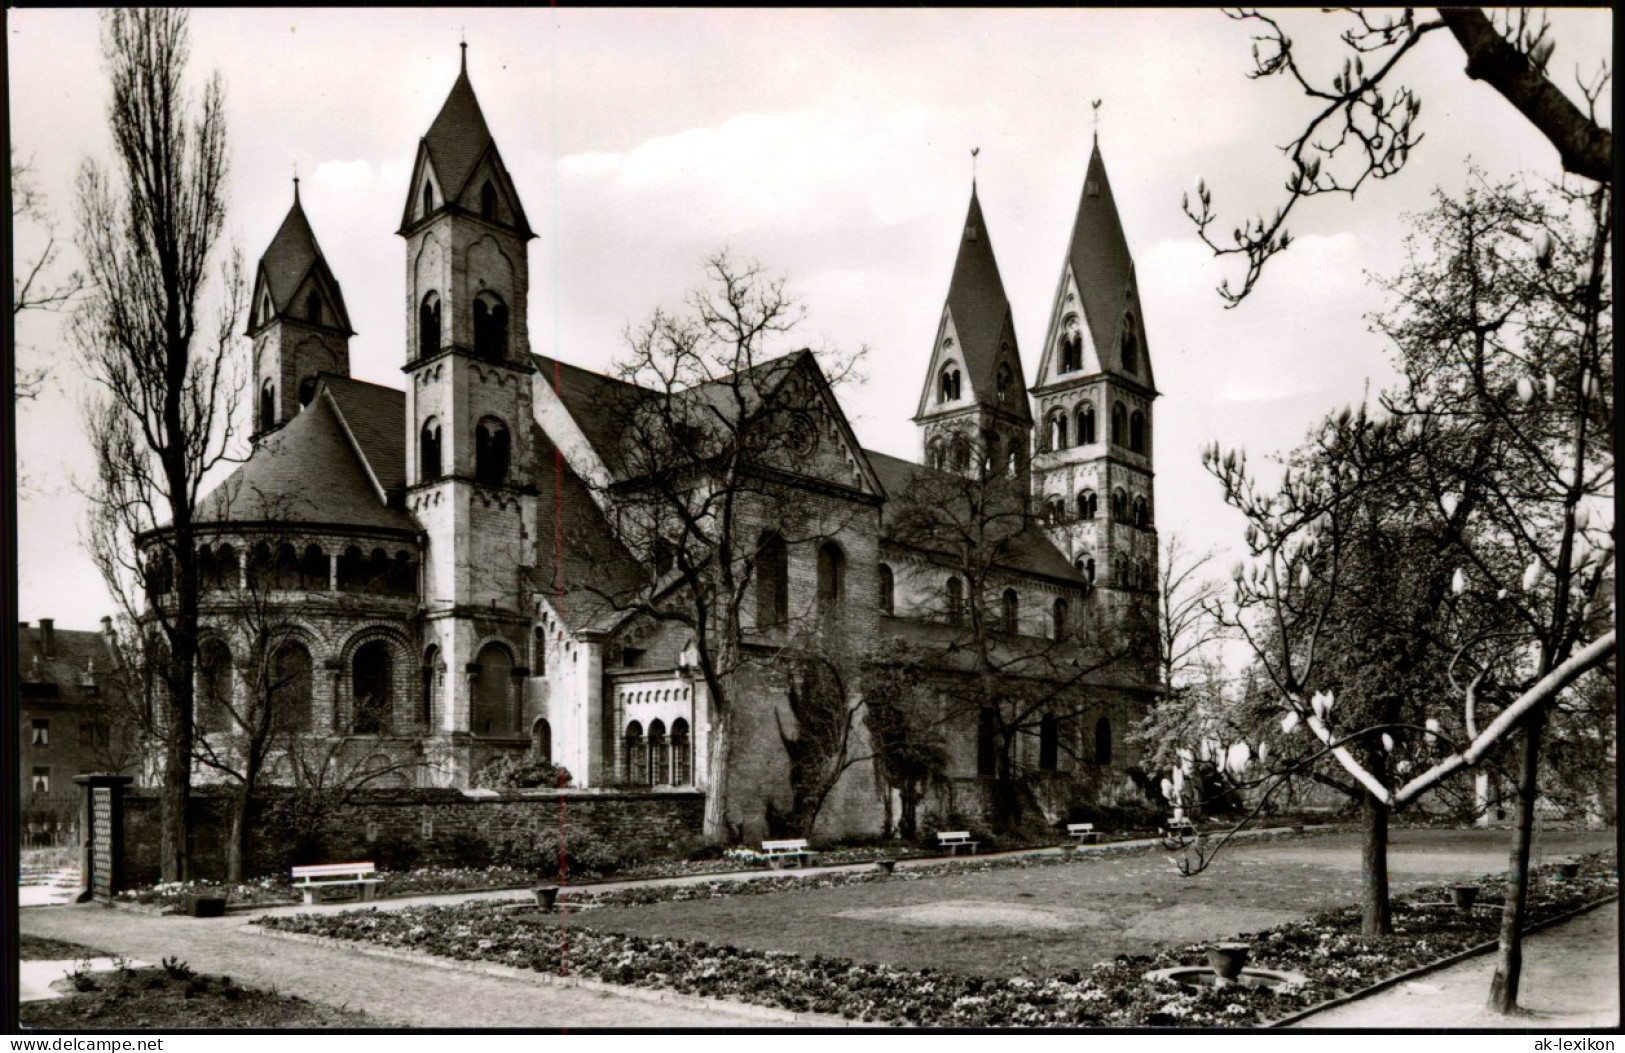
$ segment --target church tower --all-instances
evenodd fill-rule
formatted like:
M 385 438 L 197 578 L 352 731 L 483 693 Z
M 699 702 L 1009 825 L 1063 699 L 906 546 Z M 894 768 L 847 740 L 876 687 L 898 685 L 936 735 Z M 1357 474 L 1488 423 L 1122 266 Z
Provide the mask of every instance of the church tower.
M 1013 473 L 1027 491 L 1032 422 L 1011 312 L 974 185 L 957 257 L 914 421 L 922 429 L 926 463 L 932 467 L 961 472 L 978 471 L 984 464 L 991 473 Z
M 1070 241 L 1059 278 L 1034 388 L 1038 431 L 1032 484 L 1051 538 L 1068 559 L 1121 607 L 1154 616 L 1157 540 L 1155 535 L 1152 409 L 1156 395 L 1134 269 L 1097 140 L 1090 157 Z
M 348 339 L 353 335 L 339 285 L 327 264 L 300 203 L 298 178 L 294 180 L 294 203 L 257 265 L 247 332 L 253 343 L 255 398 L 253 434 L 256 439 L 282 426 L 313 398 L 320 372 L 349 375 Z
M 534 236 L 468 79 L 465 44 L 462 67 L 449 95 L 418 148 L 399 232 L 406 242 L 407 505 L 426 531 L 423 584 L 425 669 L 445 669 L 442 701 L 428 717 L 436 731 L 457 747 L 447 759 L 457 771 L 482 762 L 479 746 L 510 747 L 523 740 L 523 653 L 529 622 L 521 595 L 528 541 L 536 531 L 531 392 L 532 373 L 527 331 L 528 243 Z

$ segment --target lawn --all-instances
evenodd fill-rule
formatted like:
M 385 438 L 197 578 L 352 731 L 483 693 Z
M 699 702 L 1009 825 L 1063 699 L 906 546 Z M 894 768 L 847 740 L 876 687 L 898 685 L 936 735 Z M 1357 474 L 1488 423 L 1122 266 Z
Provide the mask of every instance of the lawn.
M 1086 854 L 1059 864 L 968 870 L 925 880 L 895 879 L 834 887 L 594 909 L 576 919 L 600 931 L 714 942 L 756 950 L 842 957 L 912 969 L 928 968 L 989 977 L 1047 978 L 1123 955 L 1149 955 L 1168 948 L 1265 929 L 1357 902 L 1360 885 L 1358 834 L 1350 832 L 1228 848 L 1205 873 L 1186 878 L 1173 870 L 1167 852 Z M 1389 866 L 1394 893 L 1448 880 L 1469 880 L 1504 868 L 1509 835 L 1506 831 L 1395 830 Z M 1614 844 L 1612 832 L 1547 831 L 1540 845 L 1549 857 L 1605 849 Z

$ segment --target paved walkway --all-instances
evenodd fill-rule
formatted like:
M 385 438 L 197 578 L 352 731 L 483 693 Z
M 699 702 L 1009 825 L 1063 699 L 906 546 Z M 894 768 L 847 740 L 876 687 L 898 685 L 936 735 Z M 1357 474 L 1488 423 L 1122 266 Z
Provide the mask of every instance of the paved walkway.
M 1509 1019 L 1485 1009 L 1496 957 L 1492 952 L 1307 1018 L 1291 1026 L 1298 1028 L 1352 1028 L 1357 1029 L 1452 1028 L 1472 1030 L 1535 1029 L 1547 1034 L 1587 1028 L 1618 1028 L 1620 1024 L 1619 910 L 1617 901 L 1527 937 L 1520 1001 L 1524 1013 Z

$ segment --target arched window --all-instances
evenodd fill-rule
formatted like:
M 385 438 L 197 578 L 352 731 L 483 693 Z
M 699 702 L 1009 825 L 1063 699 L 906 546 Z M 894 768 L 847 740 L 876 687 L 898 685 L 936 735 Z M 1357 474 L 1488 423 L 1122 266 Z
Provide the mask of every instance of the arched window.
M 277 652 L 272 669 L 272 681 L 269 694 L 273 727 L 280 731 L 296 732 L 308 730 L 311 725 L 313 663 L 308 649 L 296 640 L 285 643 Z
M 433 195 L 432 186 L 426 181 L 422 191 L 422 217 L 427 218 L 433 210 Z
M 1097 503 L 1097 496 L 1093 490 L 1085 490 L 1078 493 L 1077 504 L 1078 517 L 1083 520 L 1091 520 L 1095 518 L 1098 512 Z
M 1128 372 L 1138 372 L 1139 342 L 1134 316 L 1128 313 L 1124 319 L 1121 341 L 1121 356 L 1123 369 Z
M 881 563 L 878 568 L 878 604 L 880 611 L 886 614 L 895 614 L 895 584 L 893 571 L 887 564 Z
M 318 292 L 313 290 L 306 296 L 305 307 L 305 314 L 306 320 L 314 324 L 319 324 L 321 320 L 321 300 Z
M 1128 518 L 1128 503 L 1125 491 L 1121 488 L 1115 488 L 1111 496 L 1111 517 L 1114 522 L 1126 522 Z
M 229 731 L 232 725 L 233 679 L 233 657 L 227 643 L 218 639 L 211 639 L 200 647 L 198 658 L 196 725 L 199 732 L 208 733 Z
M 951 576 L 946 583 L 946 600 L 948 620 L 951 625 L 958 626 L 963 624 L 965 612 L 964 603 L 963 582 L 956 576 Z
M 1149 507 L 1146 498 L 1142 495 L 1137 495 L 1133 500 L 1133 521 L 1135 526 L 1142 529 L 1149 528 Z
M 1067 418 L 1064 412 L 1058 410 L 1052 412 L 1049 418 L 1047 432 L 1049 448 L 1056 451 L 1064 450 L 1067 446 Z
M 496 218 L 496 209 L 497 197 L 495 187 L 487 180 L 482 186 L 480 193 L 480 214 L 482 219 L 493 222 Z
M 938 470 L 942 470 L 946 467 L 943 443 L 939 438 L 928 443 L 927 456 L 928 467 Z
M 1067 318 L 1065 331 L 1060 338 L 1061 360 L 1061 372 L 1065 373 L 1079 371 L 1083 366 L 1083 343 L 1077 317 L 1074 315 Z
M 995 386 L 995 398 L 998 405 L 1007 405 L 1013 396 L 1014 378 L 1013 371 L 1007 362 L 1001 362 L 996 373 Z M 1004 345 L 1001 350 L 1008 352 L 1008 346 Z
M 1063 639 L 1066 631 L 1069 611 L 1067 601 L 1063 598 L 1055 598 L 1052 607 L 1052 631 L 1054 640 L 1059 641 Z
M 532 728 L 532 752 L 535 759 L 542 763 L 552 763 L 552 738 L 550 724 L 545 718 L 538 718 Z
M 1146 452 L 1145 418 L 1143 412 L 1137 409 L 1130 414 L 1129 425 L 1129 447 L 1131 452 L 1142 453 Z
M 679 718 L 672 723 L 670 746 L 672 758 L 672 785 L 689 785 L 692 781 L 692 770 L 689 726 L 686 720 Z
M 1049 525 L 1059 525 L 1064 521 L 1065 517 L 1064 501 L 1058 496 L 1051 496 L 1046 503 L 1046 520 Z
M 1082 445 L 1088 445 L 1097 442 L 1096 425 L 1096 415 L 1093 403 L 1086 402 L 1078 408 L 1076 416 L 1077 422 L 1077 444 Z
M 275 571 L 277 588 L 287 590 L 297 589 L 301 586 L 300 560 L 298 551 L 293 544 L 285 542 L 278 545 Z
M 762 536 L 758 543 L 756 574 L 757 618 L 759 627 L 782 625 L 788 621 L 788 549 L 783 537 L 771 532 Z
M 275 558 L 270 545 L 264 541 L 255 545 L 249 559 L 248 578 L 250 587 L 257 592 L 262 593 L 274 587 L 275 581 Z
M 390 565 L 387 586 L 388 593 L 399 596 L 410 596 L 416 594 L 416 566 L 409 553 L 403 550 L 398 550 Z
M 1095 761 L 1097 765 L 1107 765 L 1111 763 L 1113 750 L 1111 725 L 1108 718 L 1102 717 L 1097 720 L 1095 727 L 1094 743 Z
M 228 544 L 218 545 L 215 551 L 215 583 L 218 587 L 226 589 L 236 589 L 240 587 L 240 572 L 238 559 L 234 547 Z
M 1015 589 L 1006 589 L 1003 593 L 1001 599 L 1001 627 L 1005 633 L 1014 634 L 1019 631 L 1019 600 Z
M 440 310 L 440 300 L 437 293 L 430 291 L 424 296 L 419 309 L 419 358 L 426 358 L 437 354 L 441 349 Z
M 665 727 L 662 721 L 656 719 L 650 723 L 648 735 L 648 747 L 650 775 L 650 782 L 654 785 L 666 785 L 670 784 L 669 754 Z
M 531 659 L 532 676 L 540 677 L 546 675 L 548 638 L 547 628 L 543 625 L 536 625 L 533 630 L 533 651 Z
M 960 396 L 961 384 L 961 373 L 956 364 L 949 362 L 942 369 L 939 380 L 939 401 L 944 403 L 958 400 Z
M 421 691 L 419 721 L 427 730 L 437 727 L 439 715 L 439 699 L 441 652 L 438 645 L 431 644 L 425 649 L 421 671 Z
M 475 658 L 478 669 L 472 686 L 471 713 L 471 731 L 477 734 L 494 735 L 514 734 L 517 730 L 516 709 L 513 700 L 514 696 L 513 663 L 510 651 L 500 643 L 490 642 L 482 647 Z
M 314 375 L 307 375 L 299 381 L 298 392 L 300 407 L 308 406 L 313 399 L 316 392 L 318 378 Z
M 1111 416 L 1111 440 L 1113 444 L 1121 446 L 1127 444 L 1127 412 L 1125 406 L 1120 400 L 1113 404 Z
M 441 429 L 437 418 L 432 417 L 424 422 L 420 434 L 420 483 L 436 480 L 442 476 L 442 458 Z
M 366 574 L 366 590 L 380 593 L 389 591 L 391 572 L 391 564 L 387 551 L 380 547 L 373 550 L 369 558 Z
M 969 445 L 962 436 L 955 436 L 950 442 L 949 448 L 950 464 L 951 469 L 956 472 L 963 472 L 967 470 L 969 465 Z
M 260 393 L 259 418 L 259 424 L 262 431 L 271 429 L 275 423 L 275 387 L 272 379 L 268 378 L 263 381 Z
M 1052 714 L 1046 714 L 1040 719 L 1039 768 L 1043 771 L 1058 771 L 1059 735 L 1059 722 Z
M 1092 584 L 1095 579 L 1095 562 L 1091 555 L 1084 553 L 1078 556 L 1074 562 L 1074 568 Z
M 999 438 L 997 434 L 992 432 L 985 432 L 984 437 L 984 447 L 986 451 L 986 471 L 989 476 L 997 475 L 1002 469 Z
M 817 598 L 819 615 L 827 617 L 838 612 L 844 602 L 845 557 L 841 549 L 834 541 L 828 541 L 819 546 L 817 554 Z
M 359 646 L 352 659 L 351 681 L 352 691 L 352 714 L 351 731 L 355 734 L 388 734 L 392 704 L 392 662 L 388 644 L 380 640 L 374 640 Z
M 473 304 L 474 350 L 477 356 L 492 361 L 501 361 L 506 357 L 508 314 L 507 307 L 494 294 L 487 291 L 480 294 Z
M 197 556 L 198 574 L 201 587 L 205 589 L 221 588 L 215 555 L 207 545 L 199 547 Z
M 481 418 L 475 430 L 475 474 L 478 482 L 489 485 L 502 485 L 508 476 L 510 457 L 510 439 L 508 430 L 503 422 L 494 417 Z
M 648 757 L 642 727 L 638 721 L 632 721 L 626 727 L 623 738 L 624 762 L 627 783 L 636 786 L 649 785 Z
M 347 547 L 340 556 L 338 563 L 338 584 L 341 591 L 356 591 L 365 587 L 367 576 L 367 567 L 366 558 L 358 546 L 352 545 Z

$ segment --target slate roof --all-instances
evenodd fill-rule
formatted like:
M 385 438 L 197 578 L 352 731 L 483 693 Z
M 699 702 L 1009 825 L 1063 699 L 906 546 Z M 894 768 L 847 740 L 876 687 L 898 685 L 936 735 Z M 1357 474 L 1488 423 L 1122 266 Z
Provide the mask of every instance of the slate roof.
M 417 532 L 417 523 L 403 511 L 388 506 L 373 485 L 362 451 L 381 468 L 380 484 L 391 486 L 388 480 L 404 481 L 404 393 L 365 384 L 325 375 L 316 398 L 285 426 L 264 439 L 230 477 L 200 502 L 198 521 L 243 522 L 284 521 L 340 528 Z M 387 391 L 395 396 L 394 437 L 387 437 Z M 352 427 L 357 439 L 352 444 L 341 403 L 359 412 Z M 334 393 L 348 385 L 350 390 Z
M 1010 345 L 1009 359 L 1014 374 L 1011 403 L 1005 408 L 1028 420 L 1031 414 L 1024 393 L 1026 389 L 1011 312 L 977 194 L 974 187 L 947 298 L 947 307 L 953 318 L 970 382 L 979 403 L 994 405 L 995 377 L 1001 343 Z
M 113 670 L 113 655 L 106 639 L 101 632 L 57 629 L 53 631 L 52 657 L 46 657 L 41 646 L 43 631 L 39 626 L 18 626 L 18 678 L 25 697 L 53 699 L 59 703 L 76 704 L 83 700 L 86 675 L 91 672 L 95 684 L 102 685 Z
M 1045 576 L 1068 584 L 1087 585 L 1087 579 L 1078 573 L 1055 546 L 1035 520 L 1029 520 L 1021 532 L 1011 540 L 1009 557 L 1003 562 L 1010 570 Z M 882 537 L 891 543 L 918 549 L 917 545 L 897 539 L 892 533 L 897 504 L 917 481 L 934 478 L 952 479 L 952 475 L 919 464 L 874 451 L 864 451 L 890 499 L 882 509 Z
M 1092 150 L 1069 247 L 1067 259 L 1078 285 L 1086 322 L 1101 359 L 1103 371 L 1129 377 L 1154 389 L 1143 314 L 1139 303 L 1133 263 L 1097 141 Z M 1137 319 L 1141 369 L 1126 374 L 1121 363 L 1120 338 L 1126 308 L 1131 309 Z
M 481 156 L 494 142 L 468 77 L 465 50 L 463 64 L 451 91 L 423 140 L 429 151 L 442 190 L 447 200 L 455 201 L 459 198 Z
M 338 328 L 352 333 L 339 284 L 328 267 L 299 199 L 296 185 L 294 201 L 286 217 L 260 260 L 257 281 L 263 281 L 268 286 L 274 311 L 280 316 L 288 313 L 295 295 L 308 274 L 315 268 L 330 295 L 330 301 L 338 320 Z
M 532 586 L 545 595 L 570 630 L 607 626 L 618 619 L 612 605 L 601 596 L 580 587 L 585 582 L 612 596 L 633 593 L 644 580 L 642 568 L 617 538 L 584 481 L 572 471 L 540 426 L 532 427 L 538 466 L 537 534 Z
M 406 482 L 405 392 L 335 374 L 322 374 L 323 385 L 333 397 L 367 463 L 385 490 L 404 487 Z

